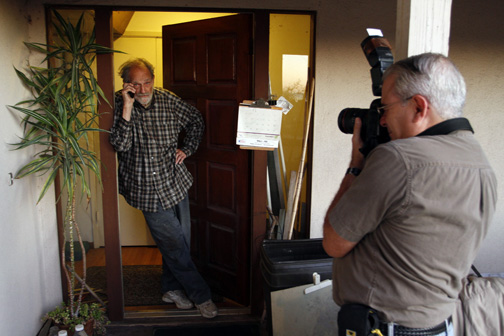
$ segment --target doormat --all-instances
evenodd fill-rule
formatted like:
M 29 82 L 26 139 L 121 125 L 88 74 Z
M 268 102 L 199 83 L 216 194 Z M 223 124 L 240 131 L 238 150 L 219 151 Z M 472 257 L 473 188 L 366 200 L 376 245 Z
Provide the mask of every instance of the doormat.
M 124 306 L 146 306 L 173 305 L 162 301 L 162 294 L 161 283 L 162 269 L 162 265 L 125 265 L 123 268 L 123 282 Z M 86 282 L 101 299 L 105 301 L 107 300 L 106 270 L 104 266 L 92 266 L 87 269 L 87 277 Z M 225 300 L 222 296 L 216 293 L 212 293 L 212 300 L 217 303 Z
M 140 306 L 163 305 L 168 305 L 162 299 L 161 281 L 162 269 L 162 265 L 127 265 L 123 267 L 123 280 L 124 306 Z M 94 291 L 98 290 L 98 294 L 103 300 L 107 300 L 106 295 L 107 286 L 106 283 L 106 271 L 104 266 L 92 266 L 87 269 L 87 277 L 86 282 Z
M 154 330 L 153 336 L 238 336 L 260 336 L 260 329 L 259 324 L 240 324 L 238 325 L 216 326 L 199 326 L 181 327 L 159 328 Z

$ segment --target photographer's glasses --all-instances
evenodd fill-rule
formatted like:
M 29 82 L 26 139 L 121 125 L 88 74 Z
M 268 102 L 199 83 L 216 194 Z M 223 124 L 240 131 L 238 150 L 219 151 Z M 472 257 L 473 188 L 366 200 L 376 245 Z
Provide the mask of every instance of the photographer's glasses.
M 392 103 L 383 105 L 379 107 L 376 109 L 380 115 L 382 115 L 392 106 L 399 103 L 405 103 L 409 100 L 413 98 L 413 96 L 409 97 L 404 100 L 397 101 Z

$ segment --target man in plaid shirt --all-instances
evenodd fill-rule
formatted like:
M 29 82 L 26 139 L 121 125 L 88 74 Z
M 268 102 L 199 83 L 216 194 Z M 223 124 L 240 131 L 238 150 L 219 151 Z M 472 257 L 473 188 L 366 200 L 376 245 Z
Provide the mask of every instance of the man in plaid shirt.
M 162 279 L 163 301 L 176 304 L 179 309 L 191 309 L 194 303 L 204 317 L 213 318 L 219 313 L 211 298 L 211 292 L 208 286 L 197 270 L 190 256 L 190 217 L 188 196 L 187 192 L 193 182 L 193 178 L 183 163 L 186 157 L 192 155 L 196 150 L 201 140 L 204 129 L 204 123 L 201 113 L 194 107 L 186 103 L 170 91 L 160 88 L 154 88 L 154 68 L 146 59 L 134 59 L 123 64 L 120 69 L 120 74 L 123 80 L 123 89 L 115 93 L 115 103 L 114 122 L 111 132 L 110 142 L 117 152 L 119 165 L 119 191 L 130 205 L 142 211 L 147 224 L 163 258 L 163 270 Z M 185 136 L 181 144 L 177 143 L 181 130 L 185 130 Z

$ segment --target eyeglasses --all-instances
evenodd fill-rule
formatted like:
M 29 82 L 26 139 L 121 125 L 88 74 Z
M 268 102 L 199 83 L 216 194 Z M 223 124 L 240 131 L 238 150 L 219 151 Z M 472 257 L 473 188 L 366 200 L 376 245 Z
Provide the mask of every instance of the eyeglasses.
M 392 103 L 383 105 L 377 108 L 378 113 L 381 115 L 384 113 L 392 106 L 399 103 L 404 103 L 413 98 L 414 97 L 410 97 L 403 100 L 397 101 Z

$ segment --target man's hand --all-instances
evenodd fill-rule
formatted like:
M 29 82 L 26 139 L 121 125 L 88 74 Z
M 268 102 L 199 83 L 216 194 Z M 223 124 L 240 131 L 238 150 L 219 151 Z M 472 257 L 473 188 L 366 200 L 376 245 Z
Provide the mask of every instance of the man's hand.
M 123 89 L 122 94 L 125 105 L 126 103 L 130 103 L 133 104 L 134 100 L 134 96 L 136 92 L 136 90 L 133 84 L 124 82 L 123 85 Z
M 349 253 L 357 244 L 357 242 L 351 242 L 341 237 L 332 227 L 329 220 L 329 214 L 352 184 L 356 177 L 351 174 L 346 174 L 343 179 L 339 189 L 328 209 L 326 214 L 323 226 L 323 247 L 327 254 L 333 257 L 338 258 L 342 257 Z M 361 118 L 355 118 L 352 140 L 352 148 L 351 161 L 349 167 L 361 169 L 364 167 L 365 158 L 359 149 L 363 147 L 363 142 L 360 135 L 362 124 Z
M 176 151 L 176 159 L 175 163 L 177 164 L 181 164 L 185 159 L 187 157 L 185 153 L 182 150 L 178 149 Z
M 122 116 L 125 120 L 130 121 L 131 117 L 131 113 L 135 99 L 134 100 L 135 89 L 132 83 L 123 83 L 122 98 L 123 96 L 123 112 Z

